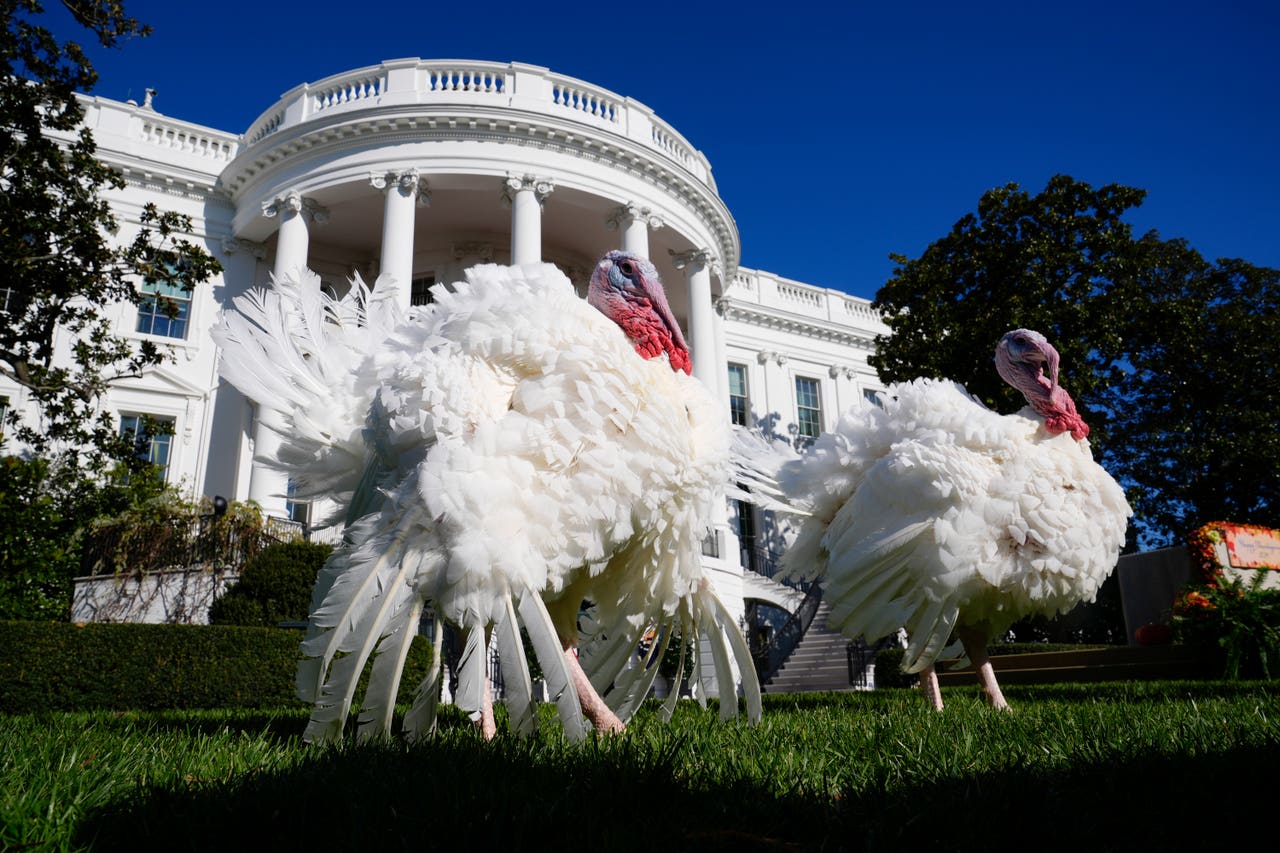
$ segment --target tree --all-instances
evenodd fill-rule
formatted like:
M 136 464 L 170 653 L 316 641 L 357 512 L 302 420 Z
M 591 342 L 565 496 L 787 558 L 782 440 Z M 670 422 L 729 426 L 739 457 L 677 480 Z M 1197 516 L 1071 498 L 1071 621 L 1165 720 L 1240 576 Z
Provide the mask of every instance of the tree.
M 1280 527 L 1280 430 L 1275 426 L 1280 348 L 1280 271 L 1257 267 L 1240 260 L 1224 259 L 1210 265 L 1180 240 L 1158 246 L 1156 270 L 1144 298 L 1135 299 L 1125 336 L 1125 361 L 1116 364 L 1114 380 L 1098 395 L 1109 416 L 1110 440 L 1101 460 L 1129 487 L 1128 492 L 1136 512 L 1152 530 L 1165 531 L 1179 538 L 1215 519 Z
M 98 404 L 110 383 L 165 361 L 169 353 L 148 340 L 137 344 L 114 332 L 104 311 L 110 305 L 158 298 L 141 293 L 138 283 L 164 281 L 189 291 L 219 269 L 217 262 L 200 247 L 177 236 L 192 229 L 189 218 L 147 205 L 132 241 L 118 246 L 113 237 L 120 228 L 101 192 L 124 186 L 120 174 L 97 159 L 92 134 L 82 126 L 84 112 L 76 93 L 91 91 L 97 77 L 79 44 L 61 43 L 32 19 L 44 11 L 38 0 L 0 0 L 6 25 L 0 46 L 0 260 L 0 372 L 26 389 L 42 414 L 40 424 L 18 424 L 18 411 L 9 413 L 19 439 L 41 453 L 55 449 L 75 456 L 88 452 L 90 469 L 128 456 L 134 448 L 119 442 L 113 420 Z M 106 48 L 151 31 L 125 14 L 122 3 L 109 0 L 63 0 L 64 7 Z M 73 338 L 70 364 L 56 362 L 57 335 Z M 159 298 L 170 312 L 176 305 Z
M 1144 546 L 1170 544 L 1204 522 L 1220 518 L 1262 524 L 1280 523 L 1273 495 L 1280 493 L 1280 441 L 1273 426 L 1275 364 L 1280 351 L 1276 272 L 1229 259 L 1210 264 L 1182 240 L 1163 241 L 1153 232 L 1136 239 L 1122 215 L 1143 201 L 1144 190 L 1115 185 L 1098 188 L 1058 175 L 1035 197 L 1013 184 L 983 194 L 976 213 L 963 216 L 948 235 L 928 246 L 919 259 L 892 256 L 899 266 L 872 303 L 885 314 L 893 335 L 881 337 L 870 361 L 886 382 L 929 376 L 953 378 L 994 409 L 1013 412 L 1024 402 L 998 378 L 991 362 L 996 341 L 1009 329 L 1024 327 L 1042 331 L 1060 351 L 1064 368 L 1061 378 L 1090 427 L 1094 453 L 1125 487 L 1138 513 L 1136 529 Z
M 35 20 L 45 10 L 37 0 L 0 0 L 5 25 L 0 47 L 0 373 L 24 388 L 41 414 L 37 423 L 22 423 L 17 407 L 8 413 L 5 434 L 13 436 L 32 450 L 28 458 L 5 458 L 0 473 L 4 510 L 0 515 L 0 617 L 65 618 L 85 527 L 97 515 L 114 513 L 165 488 L 131 439 L 123 438 L 100 399 L 112 382 L 163 362 L 170 353 L 149 341 L 137 344 L 113 332 L 107 311 L 115 304 L 154 299 L 173 313 L 175 303 L 141 293 L 138 283 L 164 281 L 189 291 L 220 268 L 202 248 L 179 236 L 192 230 L 189 218 L 146 206 L 132 240 L 117 242 L 118 224 L 102 192 L 123 187 L 123 178 L 99 159 L 76 92 L 90 92 L 97 77 L 79 44 L 60 42 Z M 63 0 L 62 6 L 105 48 L 150 33 L 113 0 Z M 71 341 L 69 361 L 56 349 L 64 336 Z

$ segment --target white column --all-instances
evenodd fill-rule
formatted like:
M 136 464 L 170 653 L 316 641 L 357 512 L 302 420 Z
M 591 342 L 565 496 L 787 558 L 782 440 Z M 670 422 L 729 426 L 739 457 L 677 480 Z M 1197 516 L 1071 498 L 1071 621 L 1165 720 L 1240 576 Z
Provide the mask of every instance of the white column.
M 688 339 L 693 367 L 693 375 L 701 380 L 714 392 L 718 393 L 721 384 L 719 376 L 722 367 L 717 364 L 714 328 L 714 312 L 711 293 L 711 268 L 712 256 L 709 250 L 703 249 L 671 254 L 673 263 L 677 269 L 684 270 L 689 295 L 688 328 Z
M 649 230 L 661 228 L 664 223 L 662 219 L 648 209 L 631 202 L 615 209 L 606 221 L 607 226 L 612 230 L 621 231 L 621 249 L 647 259 L 650 257 L 649 242 Z
M 306 269 L 309 247 L 309 225 L 312 221 L 322 224 L 328 220 L 328 211 L 296 192 L 291 192 L 263 204 L 264 216 L 277 218 L 279 222 L 276 250 L 272 274 L 277 278 L 287 275 L 299 275 L 301 270 Z
M 323 224 L 328 219 L 328 212 L 309 199 L 304 199 L 298 192 L 291 192 L 263 205 L 263 215 L 278 218 L 280 222 L 272 274 L 277 279 L 287 276 L 299 276 L 306 269 L 309 247 L 309 223 L 313 221 Z M 257 459 L 274 457 L 281 443 L 278 435 L 263 425 L 256 415 L 253 430 L 253 454 L 255 459 L 250 476 L 248 497 L 259 504 L 266 516 L 284 517 L 288 480 L 283 473 L 264 467 Z M 254 401 L 258 406 L 263 401 Z
M 385 196 L 382 236 L 380 274 L 392 280 L 402 306 L 409 306 L 413 268 L 413 250 L 415 215 L 415 201 L 425 207 L 429 202 L 429 194 L 425 182 L 415 168 L 399 172 L 377 173 L 369 175 L 372 186 L 383 191 Z
M 527 176 L 507 176 L 504 187 L 504 200 L 512 206 L 511 264 L 516 265 L 538 263 L 542 261 L 541 248 L 541 215 L 543 201 L 555 188 L 550 180 Z
M 714 306 L 713 321 L 713 329 L 718 375 L 719 379 L 718 392 L 720 398 L 727 407 L 729 398 L 729 387 L 727 369 L 728 362 L 726 338 L 724 324 L 725 319 L 724 314 L 725 306 L 722 300 L 718 300 Z

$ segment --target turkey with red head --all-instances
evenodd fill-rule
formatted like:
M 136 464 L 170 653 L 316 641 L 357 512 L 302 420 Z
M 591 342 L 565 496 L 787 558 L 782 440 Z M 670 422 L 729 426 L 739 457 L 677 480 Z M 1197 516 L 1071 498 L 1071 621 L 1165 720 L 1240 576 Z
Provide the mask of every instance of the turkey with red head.
M 801 458 L 781 466 L 779 483 L 794 503 L 812 510 L 782 561 L 792 575 L 823 578 L 824 596 L 831 604 L 830 623 L 851 638 L 877 639 L 907 628 L 904 672 L 918 672 L 932 705 L 943 708 L 934 665 L 955 636 L 978 671 L 987 698 L 994 707 L 1008 707 L 987 656 L 986 644 L 1024 616 L 1061 614 L 1083 601 L 1092 601 L 1118 560 L 1130 510 L 1120 486 L 1093 460 L 1086 437 L 1089 433 L 1068 393 L 1058 383 L 1058 353 L 1040 333 L 1021 328 L 1003 335 L 994 358 L 999 375 L 1025 395 L 1028 406 L 1016 414 L 1003 416 L 986 408 L 956 383 L 926 378 L 890 386 L 880 395 L 881 406 L 863 402 L 844 415 L 833 433 L 823 434 Z
M 657 661 L 673 636 L 706 632 L 722 685 L 734 684 L 730 661 L 737 659 L 750 717 L 759 718 L 758 690 L 744 640 L 703 574 L 700 545 L 733 471 L 730 430 L 718 401 L 689 371 L 689 353 L 652 264 L 634 255 L 610 251 L 594 268 L 585 302 L 553 264 L 474 266 L 461 282 L 433 288 L 433 302 L 402 315 L 382 280 L 370 292 L 357 280 L 342 301 L 326 298 L 309 272 L 238 300 L 217 334 L 224 349 L 222 375 L 263 408 L 263 416 L 284 438 L 275 464 L 289 473 L 300 492 L 335 500 L 346 526 L 345 541 L 320 573 L 299 673 L 299 693 L 315 705 L 306 738 L 331 739 L 341 736 L 362 670 L 374 658 L 359 717 L 361 736 L 387 734 L 406 653 L 425 607 L 462 630 L 464 642 L 454 699 L 489 736 L 495 732 L 484 665 L 490 632 L 496 632 L 512 729 L 531 732 L 536 721 L 520 628 L 524 626 L 570 739 L 584 736 L 583 713 L 598 731 L 618 731 L 652 684 Z M 432 671 L 403 723 L 410 736 L 433 728 L 439 672 Z M 592 605 L 594 633 L 580 639 L 577 625 L 584 600 Z M 662 638 L 637 665 L 632 657 L 651 628 Z M 725 701 L 722 713 L 737 712 L 737 701 Z

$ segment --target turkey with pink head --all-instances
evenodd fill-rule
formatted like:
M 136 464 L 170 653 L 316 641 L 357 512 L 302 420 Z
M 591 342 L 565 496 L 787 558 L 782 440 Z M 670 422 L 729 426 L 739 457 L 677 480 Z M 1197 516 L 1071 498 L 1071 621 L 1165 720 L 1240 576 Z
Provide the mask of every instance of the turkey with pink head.
M 705 632 L 722 685 L 733 685 L 732 660 L 742 674 L 749 717 L 759 719 L 759 694 L 745 641 L 703 574 L 700 545 L 733 471 L 730 431 L 718 400 L 689 371 L 689 353 L 652 264 L 632 254 L 610 251 L 594 269 L 585 301 L 553 264 L 474 266 L 459 283 L 432 288 L 433 303 L 403 313 L 382 279 L 371 291 L 357 280 L 341 301 L 325 297 L 310 272 L 238 299 L 218 332 L 224 377 L 259 405 L 260 417 L 284 439 L 273 464 L 288 472 L 301 495 L 333 499 L 346 526 L 345 540 L 318 578 L 298 679 L 299 694 L 314 704 L 307 739 L 334 739 L 342 734 L 362 670 L 373 659 L 359 717 L 361 737 L 387 734 L 406 653 L 425 607 L 461 629 L 465 638 L 454 699 L 490 737 L 495 731 L 485 664 L 490 634 L 496 632 L 512 729 L 528 734 L 536 721 L 521 626 L 525 630 L 570 739 L 584 736 L 583 713 L 598 731 L 617 731 L 647 693 L 670 638 Z M 403 725 L 410 736 L 432 730 L 440 674 L 430 673 Z M 594 632 L 580 638 L 577 623 L 583 601 L 591 602 Z M 650 629 L 660 638 L 637 665 L 633 655 Z M 738 712 L 733 698 L 722 703 L 722 714 Z
M 1007 707 L 986 652 L 986 644 L 1024 616 L 1060 614 L 1094 597 L 1116 564 L 1131 510 L 1119 485 L 1093 460 L 1086 437 L 1089 433 L 1068 393 L 1058 383 L 1058 353 L 1040 333 L 1021 328 L 1003 335 L 994 358 L 1001 377 L 1025 395 L 1028 406 L 1015 415 L 1000 415 L 983 406 L 956 383 L 928 378 L 891 385 L 880 395 L 881 406 L 863 402 L 843 416 L 834 432 L 821 435 L 800 459 L 783 464 L 778 477 L 783 490 L 798 505 L 811 511 L 784 557 L 784 569 L 798 577 L 820 577 L 832 609 L 828 623 L 852 638 L 878 639 L 906 628 L 908 639 L 902 669 L 919 673 L 930 702 L 941 711 L 942 701 L 934 666 L 955 636 L 976 668 L 987 698 L 994 707 Z

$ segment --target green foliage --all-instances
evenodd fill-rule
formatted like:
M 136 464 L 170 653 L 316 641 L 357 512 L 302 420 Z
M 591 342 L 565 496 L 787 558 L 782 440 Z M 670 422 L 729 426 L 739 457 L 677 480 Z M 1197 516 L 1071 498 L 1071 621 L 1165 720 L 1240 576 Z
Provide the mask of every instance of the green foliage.
M 296 706 L 295 675 L 302 632 L 276 628 L 137 624 L 0 622 L 0 684 L 0 713 L 9 714 L 98 709 L 122 711 L 197 708 L 264 708 Z M 406 667 L 399 701 L 411 702 L 413 691 L 425 675 L 431 652 L 428 640 L 416 637 Z
M 208 496 L 192 503 L 171 488 L 151 497 L 136 501 L 120 512 L 92 520 L 89 533 L 84 567 L 87 574 L 113 574 L 123 572 L 149 572 L 173 567 L 199 565 L 238 566 L 252 559 L 276 540 L 266 530 L 261 512 L 255 504 L 230 502 L 224 515 L 215 516 L 212 501 Z
M 200 626 L 94 623 L 80 626 L 63 623 L 14 622 L 0 624 L 0 645 L 11 651 L 0 662 L 0 679 L 6 684 L 0 710 L 10 714 L 47 710 L 267 707 L 295 704 L 293 677 L 300 635 L 294 631 Z
M 1089 426 L 1095 455 L 1120 480 L 1133 500 L 1144 547 L 1168 544 L 1211 518 L 1280 526 L 1280 503 L 1270 498 L 1280 491 L 1280 433 L 1273 429 L 1275 366 L 1280 357 L 1280 273 L 1235 260 L 1208 263 L 1181 240 L 1163 241 L 1153 232 L 1136 239 L 1122 216 L 1142 202 L 1145 191 L 1117 185 L 1096 188 L 1060 174 L 1034 197 L 1013 184 L 983 194 L 976 213 L 967 215 L 915 260 L 895 255 L 896 273 L 877 294 L 874 305 L 885 313 L 893 335 L 880 338 L 870 362 L 886 383 L 928 376 L 955 379 L 989 407 L 1006 412 L 1022 408 L 1022 398 L 1000 380 L 991 363 L 995 344 L 1010 328 L 1027 327 L 1043 332 L 1062 354 L 1062 380 Z
M 332 551 L 331 546 L 303 541 L 272 544 L 243 566 L 238 581 L 212 604 L 209 616 L 210 624 L 232 625 L 275 626 L 282 622 L 306 622 L 311 604 L 311 596 L 318 572 Z
M 95 518 L 120 511 L 134 503 L 149 501 L 166 492 L 164 484 L 144 473 L 126 481 L 88 478 L 78 469 L 56 460 L 0 456 L 0 619 L 65 619 L 70 611 L 72 580 L 80 571 L 88 530 Z
M 1268 572 L 1259 570 L 1247 584 L 1239 577 L 1224 577 L 1215 584 L 1192 585 L 1181 595 L 1172 620 L 1176 641 L 1215 649 L 1222 664 L 1223 677 L 1228 679 L 1280 677 L 1280 589 L 1264 589 L 1261 584 Z
M 98 160 L 92 134 L 81 126 L 85 112 L 75 92 L 89 92 L 97 77 L 80 47 L 74 42 L 62 43 L 36 20 L 44 8 L 34 0 L 14 0 L 0 5 L 5 25 L 0 41 L 0 255 L 0 290 L 7 290 L 6 316 L 0 326 L 0 373 L 23 386 L 42 413 L 39 424 L 20 423 L 17 411 L 9 413 L 14 435 L 41 454 L 67 455 L 63 463 L 100 472 L 133 452 L 119 440 L 112 413 L 101 408 L 99 399 L 113 380 L 136 375 L 170 357 L 154 343 L 114 334 L 110 318 L 116 304 L 141 302 L 138 280 L 166 280 L 187 291 L 214 275 L 221 267 L 204 249 L 179 235 L 192 231 L 190 218 L 146 205 L 130 241 L 117 240 L 118 224 L 101 192 L 124 186 L 120 174 Z M 116 0 L 64 0 L 62 5 L 106 48 L 150 31 L 127 15 Z M 64 333 L 74 342 L 71 364 L 55 363 L 54 333 Z
M 1110 384 L 1098 397 L 1108 414 L 1111 440 L 1102 460 L 1130 485 L 1129 495 L 1136 512 L 1153 527 L 1181 535 L 1217 519 L 1280 528 L 1280 431 L 1275 428 L 1280 350 L 1280 271 L 1256 267 L 1236 259 L 1206 263 L 1179 240 L 1154 246 L 1157 272 L 1131 301 L 1124 330 L 1125 360 L 1113 368 Z

